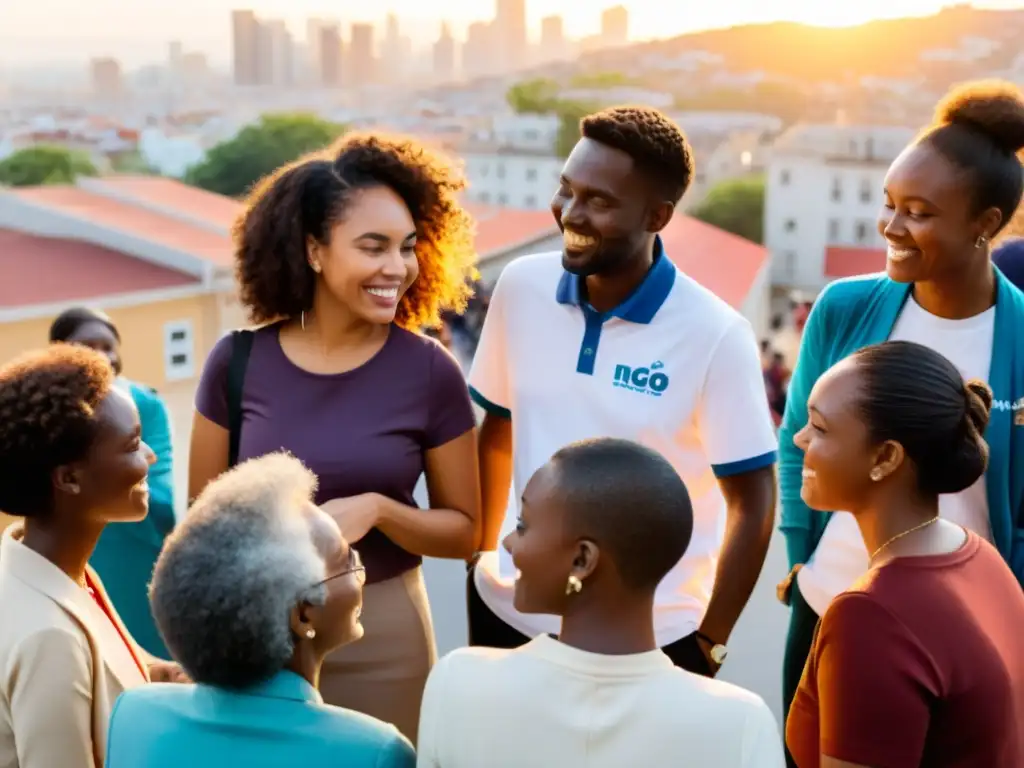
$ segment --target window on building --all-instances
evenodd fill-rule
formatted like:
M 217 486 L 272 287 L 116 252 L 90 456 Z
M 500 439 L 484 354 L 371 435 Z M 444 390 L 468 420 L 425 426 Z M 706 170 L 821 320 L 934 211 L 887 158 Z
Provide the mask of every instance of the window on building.
M 840 177 L 835 177 L 832 182 L 831 197 L 832 201 L 839 202 L 842 200 L 842 185 Z
M 830 244 L 838 242 L 840 238 L 840 221 L 837 219 L 831 219 L 828 224 L 828 239 Z
M 866 222 L 861 221 L 856 224 L 855 230 L 857 243 L 865 243 L 869 239 L 870 227 Z
M 790 233 L 795 232 L 797 228 L 797 224 L 796 220 L 792 219 L 785 220 L 784 227 L 785 231 Z
M 490 170 L 488 165 L 482 165 L 480 168 L 480 177 L 487 177 L 489 174 L 489 170 Z
M 506 175 L 506 170 L 504 164 L 499 164 L 496 169 L 496 176 L 500 179 L 504 179 Z
M 497 200 L 498 204 L 503 206 L 508 204 L 508 196 L 504 193 L 499 193 Z
M 789 170 L 783 170 L 781 171 L 779 179 L 780 185 L 784 186 L 788 186 L 791 181 L 791 175 Z
M 862 179 L 860 187 L 860 201 L 863 203 L 871 203 L 872 199 L 872 192 L 874 185 L 870 179 Z
M 537 170 L 531 167 L 526 170 L 526 181 L 535 181 L 537 178 Z
M 796 271 L 797 255 L 795 251 L 785 251 L 782 255 L 783 259 L 782 264 L 782 273 L 783 279 L 791 280 L 795 277 Z
M 486 191 L 480 193 L 479 198 L 480 202 L 486 203 L 490 203 L 490 194 Z
M 194 338 L 192 322 L 187 320 L 168 322 L 164 327 L 164 342 L 165 378 L 169 381 L 177 381 L 193 378 L 195 374 L 195 361 Z
M 533 209 L 537 207 L 537 199 L 535 195 L 527 195 L 524 201 L 524 206 L 528 209 Z

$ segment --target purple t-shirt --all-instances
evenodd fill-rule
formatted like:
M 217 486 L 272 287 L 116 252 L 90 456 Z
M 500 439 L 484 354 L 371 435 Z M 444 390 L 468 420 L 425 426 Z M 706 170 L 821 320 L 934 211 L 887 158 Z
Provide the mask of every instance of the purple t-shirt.
M 381 350 L 361 367 L 338 374 L 317 374 L 299 368 L 287 358 L 279 342 L 280 323 L 256 330 L 244 383 L 239 461 L 286 449 L 319 477 L 316 502 L 374 492 L 414 507 L 413 492 L 424 469 L 424 453 L 464 434 L 476 425 L 463 372 L 451 354 L 435 341 L 394 326 Z M 217 342 L 204 367 L 196 396 L 196 409 L 206 418 L 228 429 L 226 381 L 231 352 L 230 334 Z M 357 545 L 367 568 L 367 582 L 380 582 L 417 567 L 422 558 L 403 549 L 375 528 Z

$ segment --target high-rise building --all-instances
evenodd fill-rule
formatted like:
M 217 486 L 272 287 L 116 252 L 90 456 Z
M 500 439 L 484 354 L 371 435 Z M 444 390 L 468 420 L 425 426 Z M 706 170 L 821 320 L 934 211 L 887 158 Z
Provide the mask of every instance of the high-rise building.
M 611 47 L 625 45 L 628 41 L 628 10 L 623 4 L 606 9 L 602 14 L 601 21 L 601 38 L 603 45 Z
M 106 57 L 93 59 L 90 66 L 92 87 L 95 94 L 100 97 L 116 97 L 122 93 L 123 83 L 121 65 L 116 59 Z
M 315 71 L 318 82 L 327 87 L 340 87 L 342 83 L 343 65 L 343 46 L 340 25 L 323 23 L 318 29 L 317 56 Z
M 241 86 L 250 86 L 260 84 L 260 48 L 261 26 L 254 12 L 250 10 L 237 10 L 232 12 L 233 50 L 233 75 L 235 84 Z
M 455 78 L 456 64 L 456 44 L 448 24 L 444 23 L 438 40 L 434 43 L 433 56 L 433 72 L 435 79 L 441 82 L 450 82 Z
M 266 77 L 261 79 L 264 84 L 286 87 L 292 85 L 294 81 L 295 64 L 294 57 L 294 41 L 284 21 L 280 20 L 271 20 L 262 24 L 267 44 L 260 51 L 261 61 L 265 61 L 267 70 Z
M 378 79 L 378 70 L 374 47 L 374 28 L 372 24 L 364 23 L 353 23 L 351 27 L 351 36 L 349 50 L 349 76 L 346 80 L 356 86 L 376 83 Z
M 495 24 L 484 22 L 474 22 L 468 27 L 462 55 L 462 71 L 465 78 L 472 79 L 496 75 L 500 70 L 503 61 L 499 48 L 496 44 L 496 40 L 499 34 L 495 28 Z
M 542 19 L 541 26 L 541 37 L 539 53 L 541 62 L 560 60 L 568 57 L 568 47 L 564 31 L 564 22 L 562 17 L 558 15 L 552 15 Z
M 518 70 L 527 64 L 527 27 L 526 0 L 497 0 L 497 11 L 494 24 L 497 41 L 501 54 L 501 66 L 506 71 Z

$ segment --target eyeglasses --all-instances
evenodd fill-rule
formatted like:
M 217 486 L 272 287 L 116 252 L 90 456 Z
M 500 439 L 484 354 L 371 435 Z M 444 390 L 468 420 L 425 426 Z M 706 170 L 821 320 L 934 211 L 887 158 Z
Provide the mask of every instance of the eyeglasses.
M 365 583 L 365 567 L 357 550 L 350 547 L 349 552 L 349 563 L 343 570 L 324 579 L 312 586 L 317 587 L 323 585 L 335 579 L 354 573 L 358 576 L 360 583 Z

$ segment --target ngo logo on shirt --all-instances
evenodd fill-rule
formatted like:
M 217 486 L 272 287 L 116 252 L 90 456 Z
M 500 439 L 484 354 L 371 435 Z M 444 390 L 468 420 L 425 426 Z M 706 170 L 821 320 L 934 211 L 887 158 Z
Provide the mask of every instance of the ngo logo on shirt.
M 614 386 L 637 392 L 641 392 L 659 398 L 669 385 L 669 377 L 660 370 L 664 368 L 662 361 L 656 361 L 648 367 L 631 368 L 620 364 L 616 365 L 614 375 Z
M 1024 396 L 1014 401 L 1002 400 L 994 399 L 992 405 L 992 411 L 1008 411 L 1012 413 L 1014 418 L 1014 424 L 1017 426 L 1024 426 Z

